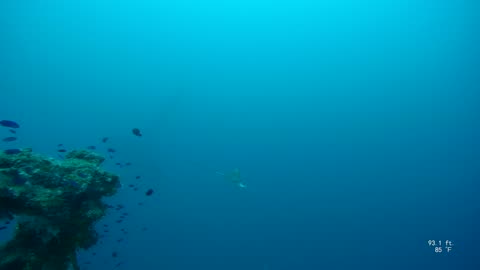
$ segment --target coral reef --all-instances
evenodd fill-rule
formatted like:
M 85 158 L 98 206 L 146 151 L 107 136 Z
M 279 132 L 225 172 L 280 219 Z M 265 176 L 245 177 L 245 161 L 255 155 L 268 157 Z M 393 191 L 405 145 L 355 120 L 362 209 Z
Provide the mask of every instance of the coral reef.
M 101 198 L 115 194 L 119 185 L 119 178 L 115 175 L 102 170 L 100 166 L 104 158 L 92 152 L 83 150 L 76 150 L 68 153 L 63 160 L 57 160 L 33 153 L 30 148 L 12 152 L 6 151 L 0 153 L 0 214 L 0 219 L 15 217 L 17 222 L 13 239 L 0 246 L 0 270 L 22 269 L 29 270 L 56 270 L 79 269 L 76 259 L 76 251 L 80 249 L 86 249 L 97 243 L 98 237 L 93 225 L 106 214 L 107 207 Z

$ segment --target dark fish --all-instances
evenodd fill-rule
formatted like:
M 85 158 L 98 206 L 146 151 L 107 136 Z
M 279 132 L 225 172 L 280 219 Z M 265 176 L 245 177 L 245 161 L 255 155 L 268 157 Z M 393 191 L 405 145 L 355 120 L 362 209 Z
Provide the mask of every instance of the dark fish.
M 17 154 L 21 152 L 21 150 L 19 149 L 6 149 L 8 150 L 4 150 L 4 153 L 8 155 L 15 154 Z
M 141 137 L 142 135 L 139 129 L 138 128 L 134 128 L 133 130 L 132 128 L 132 133 L 136 136 L 137 136 Z
M 16 131 L 13 129 L 9 129 L 10 132 L 14 134 L 16 134 Z
M 132 188 L 135 186 L 132 184 L 127 185 Z
M 60 149 L 56 151 L 63 153 L 68 151 L 65 149 Z
M 27 166 L 23 167 L 23 169 L 26 173 L 31 174 L 33 173 L 34 168 L 30 166 Z
M 87 178 L 88 176 L 88 174 L 82 172 L 78 172 L 77 175 L 82 178 Z
M 117 240 L 117 242 L 121 242 L 125 239 L 121 238 Z
M 140 176 L 136 176 L 136 179 L 140 179 L 142 177 Z
M 16 173 L 15 177 L 14 175 L 12 182 L 13 180 L 14 185 L 22 185 L 26 183 L 27 182 L 27 178 L 23 177 L 17 173 Z
M 88 146 L 87 149 L 91 150 L 95 150 L 96 148 L 96 146 Z
M 105 227 L 108 227 L 108 225 L 106 224 L 102 225 Z
M 135 187 L 134 190 L 135 191 L 137 191 L 139 189 Z
M 75 188 L 79 188 L 80 186 L 77 182 L 73 180 L 70 180 L 69 179 L 68 184 Z
M 141 206 L 144 204 L 141 202 L 139 202 L 138 205 Z
M 112 148 L 108 148 L 107 151 L 111 153 L 117 152 L 116 151 L 116 150 Z
M 4 142 L 11 142 L 17 140 L 17 138 L 15 137 L 7 137 L 1 140 Z
M 112 257 L 114 257 L 114 258 L 118 257 L 118 253 L 114 251 L 113 253 L 112 251 Z
M 148 189 L 150 190 L 147 190 L 145 194 L 147 195 L 145 196 L 151 196 L 153 194 L 154 190 L 152 189 Z
M 57 147 L 63 147 L 65 145 L 61 144 L 58 144 Z
M 124 263 L 125 262 L 120 262 L 116 264 L 112 269 L 113 270 L 115 269 Z
M 93 251 L 92 256 L 95 256 L 96 254 L 96 252 L 94 252 Z
M 1 225 L 0 230 L 3 230 L 7 228 L 7 226 L 2 226 Z
M 133 163 L 130 162 L 127 162 L 123 165 L 125 166 L 129 166 Z
M 120 223 L 124 220 L 118 219 L 120 220 L 116 220 L 116 223 Z
M 109 138 L 108 137 L 104 137 L 103 139 L 102 137 L 102 142 L 105 143 L 107 142 Z
M 4 225 L 5 224 L 6 225 L 10 224 L 10 222 L 12 221 L 9 220 L 5 221 Z
M 5 127 L 14 128 L 18 128 L 20 127 L 19 124 L 13 121 L 7 120 L 2 120 L 1 122 L 0 120 L 0 125 Z

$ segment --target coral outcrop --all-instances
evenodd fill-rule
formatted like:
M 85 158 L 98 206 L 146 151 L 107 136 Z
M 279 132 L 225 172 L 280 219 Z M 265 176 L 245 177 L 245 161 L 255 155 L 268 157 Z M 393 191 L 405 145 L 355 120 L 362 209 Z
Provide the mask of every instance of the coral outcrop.
M 0 246 L 0 270 L 22 269 L 29 270 L 56 270 L 79 269 L 76 259 L 76 252 L 80 249 L 87 249 L 97 242 L 98 236 L 93 225 L 106 214 L 107 206 L 102 200 L 103 197 L 115 194 L 119 185 L 119 178 L 115 175 L 102 170 L 100 166 L 105 158 L 93 152 L 82 150 L 76 150 L 68 153 L 63 160 L 57 160 L 33 153 L 29 148 L 19 151 L 6 151 L 0 152 L 0 219 L 11 218 L 15 217 L 16 226 L 13 238 L 6 243 Z

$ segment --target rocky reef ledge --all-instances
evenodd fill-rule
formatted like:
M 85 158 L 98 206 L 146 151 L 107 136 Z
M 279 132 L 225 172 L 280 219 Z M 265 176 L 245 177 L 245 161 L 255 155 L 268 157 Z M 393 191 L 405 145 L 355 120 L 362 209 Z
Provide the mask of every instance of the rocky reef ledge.
M 114 195 L 119 187 L 119 177 L 99 168 L 105 158 L 93 152 L 82 150 L 76 150 L 68 153 L 63 161 L 33 153 L 30 149 L 0 151 L 0 219 L 11 219 L 15 218 L 16 226 L 14 234 L 11 240 L 0 246 L 0 270 L 22 269 L 29 270 L 60 270 L 79 269 L 76 258 L 76 252 L 80 249 L 86 249 L 94 245 L 98 241 L 98 236 L 94 228 L 95 223 L 105 215 L 108 206 L 102 201 L 102 197 Z

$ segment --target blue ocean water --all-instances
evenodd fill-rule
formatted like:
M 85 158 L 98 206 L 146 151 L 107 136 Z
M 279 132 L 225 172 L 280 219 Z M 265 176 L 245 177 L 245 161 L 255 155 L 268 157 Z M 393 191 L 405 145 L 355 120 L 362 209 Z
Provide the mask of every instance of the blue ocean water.
M 92 250 L 78 252 L 81 269 L 252 270 L 383 269 L 480 269 L 479 125 L 480 55 L 479 1 L 417 0 L 394 1 L 364 0 L 273 1 L 261 0 L 202 1 L 92 0 L 75 1 L 5 0 L 0 2 L 0 118 L 20 122 L 17 142 L 1 142 L 0 148 L 31 147 L 37 152 L 56 157 L 59 142 L 69 150 L 97 144 L 99 153 L 108 154 L 99 140 L 109 136 L 108 146 L 117 149 L 114 160 L 107 159 L 104 168 L 120 175 L 123 187 L 108 203 L 124 205 L 129 217 L 117 225 L 118 212 L 112 211 L 97 227 L 104 236 Z M 248 188 L 242 189 L 216 172 L 227 173 L 238 167 Z M 453 241 L 451 252 L 435 253 L 428 240 Z M 0 231 L 0 239 L 8 239 L 13 227 Z M 139 128 L 144 135 L 140 138 L 132 135 L 131 128 Z M 132 166 L 119 169 L 115 162 L 132 162 Z M 138 192 L 127 187 L 129 183 L 139 183 Z M 143 192 L 152 187 L 156 192 L 148 198 Z M 2 138 L 10 135 L 6 128 L 0 130 Z M 109 233 L 102 233 L 104 223 L 110 226 Z

